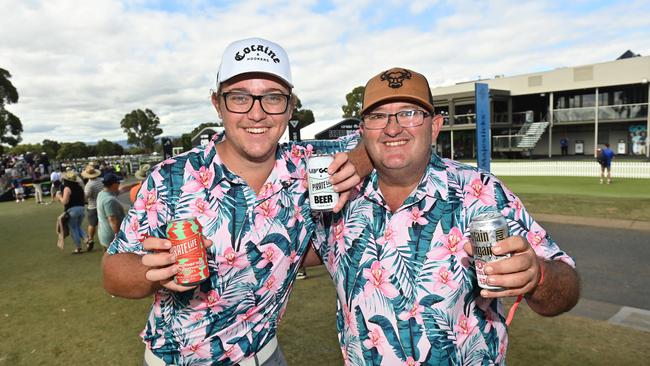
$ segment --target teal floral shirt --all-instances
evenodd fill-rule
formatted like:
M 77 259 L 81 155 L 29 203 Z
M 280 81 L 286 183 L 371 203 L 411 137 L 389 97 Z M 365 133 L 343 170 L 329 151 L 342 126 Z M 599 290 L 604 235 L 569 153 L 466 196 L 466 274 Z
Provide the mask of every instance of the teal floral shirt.
M 166 223 L 174 219 L 197 217 L 203 228 L 203 234 L 215 243 L 208 250 L 210 277 L 194 290 L 180 293 L 163 289 L 155 293 L 147 323 L 141 335 L 148 348 L 168 364 L 183 365 L 234 365 L 254 355 L 275 336 L 300 263 L 315 229 L 307 195 L 306 160 L 313 151 L 332 153 L 356 146 L 358 134 L 335 141 L 314 141 L 304 147 L 293 144 L 284 145 L 277 149 L 275 167 L 258 195 L 241 178 L 230 171 L 219 158 L 215 146 L 224 136 L 217 135 L 205 148 L 197 148 L 167 160 L 158 165 L 143 184 L 116 237 L 109 249 L 108 254 L 128 252 L 145 254 L 142 243 L 148 236 L 165 237 Z
M 507 218 L 510 234 L 525 236 L 539 257 L 563 261 L 574 267 L 574 261 L 561 250 L 544 230 L 527 212 L 519 199 L 494 176 L 463 164 L 432 155 L 423 179 L 399 209 L 392 214 L 379 189 L 376 171 L 363 182 L 357 195 L 340 213 L 323 215 L 314 243 L 335 283 L 337 294 L 337 329 L 345 365 L 473 365 L 504 364 L 508 340 L 503 307 L 500 301 L 481 298 L 472 261 L 462 247 L 468 240 L 469 224 L 473 217 L 489 210 L 498 210 Z

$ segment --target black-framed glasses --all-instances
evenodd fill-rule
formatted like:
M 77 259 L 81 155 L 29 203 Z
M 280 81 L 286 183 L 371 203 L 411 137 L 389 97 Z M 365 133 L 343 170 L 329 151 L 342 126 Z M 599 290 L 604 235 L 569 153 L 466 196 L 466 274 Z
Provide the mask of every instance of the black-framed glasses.
M 286 94 L 278 93 L 273 93 L 260 95 L 256 95 L 240 92 L 224 92 L 222 94 L 226 108 L 229 112 L 242 114 L 247 113 L 251 110 L 256 100 L 259 102 L 262 109 L 266 114 L 273 115 L 284 114 L 287 110 L 289 102 L 291 96 Z
M 415 127 L 422 125 L 424 121 L 424 118 L 430 116 L 431 114 L 421 110 L 405 110 L 393 114 L 385 113 L 371 113 L 365 114 L 362 118 L 365 128 L 373 130 L 385 129 L 389 122 L 391 116 L 394 116 L 398 125 L 404 128 Z

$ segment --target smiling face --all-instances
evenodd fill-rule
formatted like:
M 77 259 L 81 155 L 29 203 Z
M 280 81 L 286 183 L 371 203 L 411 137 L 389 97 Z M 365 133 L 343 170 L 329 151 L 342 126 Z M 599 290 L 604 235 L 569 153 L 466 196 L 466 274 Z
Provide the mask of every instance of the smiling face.
M 291 101 L 285 113 L 277 115 L 268 115 L 261 107 L 259 99 L 255 101 L 250 111 L 246 113 L 234 113 L 227 110 L 223 97 L 223 93 L 230 92 L 238 92 L 256 95 L 261 95 L 274 93 L 291 94 L 291 90 L 278 79 L 264 74 L 255 74 L 244 74 L 222 83 L 219 96 L 213 95 L 212 102 L 223 121 L 226 135 L 224 142 L 218 145 L 219 152 L 223 161 L 236 164 L 238 162 L 264 163 L 275 159 L 275 153 L 278 142 L 287 127 L 293 107 Z
M 415 180 L 419 181 L 430 158 L 432 139 L 436 138 L 440 128 L 440 119 L 434 120 L 431 115 L 424 117 L 424 123 L 420 126 L 404 128 L 399 125 L 394 116 L 391 116 L 388 124 L 384 129 L 378 130 L 367 129 L 362 125 L 362 132 L 364 145 L 380 176 L 409 180 Z M 367 111 L 367 113 L 383 113 L 392 114 L 407 110 L 420 110 L 425 111 L 425 109 L 413 103 L 412 102 L 387 102 Z

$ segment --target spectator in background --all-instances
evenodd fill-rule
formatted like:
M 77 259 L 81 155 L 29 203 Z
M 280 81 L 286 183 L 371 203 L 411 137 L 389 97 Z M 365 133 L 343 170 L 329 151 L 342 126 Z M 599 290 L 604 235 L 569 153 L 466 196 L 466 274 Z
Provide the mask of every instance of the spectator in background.
M 105 252 L 114 238 L 115 234 L 119 232 L 120 226 L 125 214 L 124 209 L 119 201 L 117 197 L 120 192 L 120 185 L 118 176 L 112 173 L 107 173 L 103 179 L 103 190 L 98 193 L 97 200 L 97 214 L 99 223 L 98 238 Z
M 34 188 L 35 202 L 38 204 L 42 204 L 44 203 L 42 199 L 43 195 L 42 184 L 42 176 L 38 170 L 35 170 L 32 176 L 32 185 Z
M 25 201 L 24 194 L 25 196 L 24 188 L 22 184 L 22 179 L 19 177 L 15 177 L 12 182 L 13 184 L 16 203 L 23 202 Z
M 82 171 L 81 176 L 86 179 L 88 179 L 84 189 L 84 193 L 87 204 L 86 214 L 88 223 L 88 238 L 86 242 L 87 251 L 91 251 L 94 247 L 94 239 L 98 224 L 97 207 L 96 203 L 98 194 L 101 192 L 104 186 L 100 178 L 101 172 L 92 164 L 88 164 L 88 166 Z
M 614 152 L 610 149 L 610 145 L 607 143 L 604 144 L 604 149 L 602 149 L 598 155 L 598 161 L 601 167 L 600 184 L 603 184 L 605 177 L 605 170 L 607 170 L 607 184 L 611 184 L 611 163 L 614 156 Z
M 62 176 L 62 190 L 57 193 L 58 200 L 64 205 L 64 211 L 68 213 L 69 217 L 68 224 L 71 235 L 75 245 L 75 249 L 72 254 L 81 254 L 83 251 L 81 247 L 81 242 L 86 235 L 81 226 L 83 221 L 84 213 L 84 190 L 80 183 L 81 180 L 74 170 L 67 170 Z
M 57 166 L 54 170 L 50 175 L 50 179 L 51 183 L 50 190 L 51 199 L 49 203 L 49 204 L 53 203 L 57 194 L 61 189 L 61 175 L 60 168 Z
M 151 168 L 150 164 L 143 164 L 134 174 L 135 177 L 139 182 L 130 189 L 130 200 L 133 204 L 137 198 L 137 194 L 142 184 L 142 181 L 144 181 L 148 175 Z
M 569 142 L 565 135 L 560 141 L 561 148 L 561 152 L 562 156 L 567 156 L 568 154 L 568 146 Z

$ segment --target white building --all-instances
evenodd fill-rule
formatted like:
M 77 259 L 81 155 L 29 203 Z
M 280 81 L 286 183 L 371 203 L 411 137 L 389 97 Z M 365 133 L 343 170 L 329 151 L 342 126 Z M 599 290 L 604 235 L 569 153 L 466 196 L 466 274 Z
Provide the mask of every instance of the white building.
M 628 51 L 616 61 L 573 67 L 563 67 L 551 71 L 467 82 L 432 89 L 436 111 L 446 116 L 444 125 L 437 142 L 439 153 L 446 157 L 475 158 L 475 122 L 474 83 L 487 83 L 490 89 L 492 145 L 493 155 L 502 154 L 511 156 L 522 155 L 552 156 L 561 154 L 560 139 L 565 138 L 569 141 L 568 155 L 594 154 L 596 148 L 607 142 L 616 153 L 650 157 L 647 136 L 650 125 L 649 103 L 650 57 L 639 57 Z

